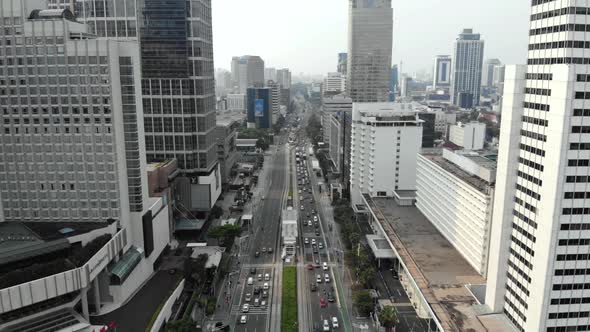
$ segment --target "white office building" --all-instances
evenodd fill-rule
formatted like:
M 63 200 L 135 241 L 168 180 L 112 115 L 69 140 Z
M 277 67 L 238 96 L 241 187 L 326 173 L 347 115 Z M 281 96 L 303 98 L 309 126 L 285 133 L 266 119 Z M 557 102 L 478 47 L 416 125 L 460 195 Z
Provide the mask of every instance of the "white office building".
M 450 126 L 449 133 L 449 140 L 453 143 L 457 145 L 462 147 L 467 150 L 480 150 L 484 148 L 486 125 L 487 124 L 475 121 L 474 122 L 464 123 L 459 122 L 459 123 Z
M 36 305 L 48 300 L 72 309 L 80 303 L 83 316 L 87 319 L 92 306 L 93 313 L 99 315 L 107 308 L 114 309 L 124 303 L 152 273 L 154 264 L 169 240 L 168 197 L 149 197 L 148 191 L 141 88 L 140 50 L 137 41 L 100 40 L 89 34 L 87 25 L 75 21 L 74 14 L 69 10 L 44 10 L 47 3 L 41 0 L 4 0 L 0 13 L 0 29 L 5 32 L 0 49 L 3 65 L 0 69 L 0 107 L 3 119 L 0 132 L 0 193 L 5 221 L 2 226 L 26 222 L 51 225 L 65 223 L 83 225 L 110 224 L 94 231 L 64 238 L 68 245 L 85 245 L 100 235 L 110 235 L 111 239 L 84 264 L 63 272 L 0 290 L 0 314 L 9 319 L 0 321 L 0 331 L 10 325 L 30 321 L 36 310 L 53 310 L 58 308 Z M 29 244 L 22 242 L 11 244 L 10 234 L 2 234 L 3 254 Z M 59 233 L 76 232 L 73 225 Z M 35 41 L 33 47 L 22 40 Z
M 484 45 L 484 41 L 480 39 L 480 34 L 474 33 L 472 29 L 464 29 L 457 39 L 454 44 L 454 51 L 451 84 L 451 103 L 462 108 L 471 108 L 479 104 L 481 87 Z
M 366 193 L 373 197 L 396 197 L 395 192 L 416 190 L 416 155 L 420 151 L 422 139 L 423 121 L 418 118 L 417 112 L 413 109 L 412 104 L 388 103 L 353 103 L 350 177 L 352 204 L 361 203 L 361 195 Z
M 342 74 L 338 72 L 329 73 L 324 79 L 323 87 L 323 91 L 324 95 L 327 94 L 336 94 L 341 93 L 346 91 L 346 77 Z
M 234 111 L 241 111 L 245 112 L 246 108 L 246 95 L 244 94 L 229 94 L 226 96 L 227 110 Z
M 264 77 L 265 81 L 276 81 L 277 79 L 277 72 L 276 68 L 272 67 L 268 67 L 264 69 Z
M 496 67 L 501 65 L 501 61 L 497 59 L 487 59 L 484 64 L 483 66 L 482 73 L 482 86 L 489 87 L 493 87 L 494 85 L 494 75 L 495 69 Z
M 589 329 L 590 305 L 589 301 L 590 259 L 589 253 L 590 235 L 589 181 L 590 139 L 589 131 L 590 67 L 588 57 L 590 34 L 585 27 L 587 2 L 575 3 L 583 9 L 570 10 L 572 3 L 564 1 L 531 1 L 528 66 L 506 66 L 500 140 L 495 205 L 496 214 L 493 221 L 491 255 L 486 303 L 494 312 L 505 312 L 519 331 L 583 331 Z M 556 14 L 564 25 L 556 25 Z
M 495 181 L 496 166 L 494 161 L 474 153 L 456 152 L 445 149 L 441 151 L 426 152 L 418 153 L 416 187 L 416 206 L 469 263 L 480 274 L 485 277 L 487 270 L 491 223 L 493 207 L 493 185 Z
M 449 90 L 451 83 L 451 65 L 452 63 L 450 55 L 437 55 L 434 60 L 433 81 L 433 90 L 444 89 Z
M 347 92 L 354 102 L 385 102 L 389 100 L 389 90 L 392 62 L 393 10 L 391 6 L 391 0 L 376 0 L 372 1 L 358 0 L 349 0 L 349 29 L 347 69 Z

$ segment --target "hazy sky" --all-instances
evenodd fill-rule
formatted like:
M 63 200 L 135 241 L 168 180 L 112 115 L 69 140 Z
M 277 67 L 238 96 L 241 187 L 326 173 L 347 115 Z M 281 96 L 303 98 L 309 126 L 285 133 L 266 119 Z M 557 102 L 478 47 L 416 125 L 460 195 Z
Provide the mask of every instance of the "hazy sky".
M 230 69 L 231 56 L 249 54 L 262 56 L 267 67 L 289 67 L 293 73 L 322 74 L 336 70 L 337 53 L 347 51 L 348 0 L 212 0 L 215 67 Z M 434 55 L 452 53 L 453 43 L 458 33 L 464 28 L 471 28 L 480 33 L 485 41 L 485 58 L 498 58 L 505 64 L 525 63 L 526 56 L 530 2 L 521 0 L 394 0 L 393 63 L 404 62 L 404 72 L 410 73 L 421 70 L 431 70 Z

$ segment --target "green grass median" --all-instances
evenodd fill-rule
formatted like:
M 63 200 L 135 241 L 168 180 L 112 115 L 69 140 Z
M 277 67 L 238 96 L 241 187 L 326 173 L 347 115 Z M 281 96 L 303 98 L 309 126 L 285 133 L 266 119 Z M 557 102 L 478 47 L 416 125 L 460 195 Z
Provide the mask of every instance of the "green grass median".
M 297 296 L 297 272 L 296 267 L 292 266 L 283 267 L 283 281 L 281 313 L 281 332 L 298 332 L 298 319 Z

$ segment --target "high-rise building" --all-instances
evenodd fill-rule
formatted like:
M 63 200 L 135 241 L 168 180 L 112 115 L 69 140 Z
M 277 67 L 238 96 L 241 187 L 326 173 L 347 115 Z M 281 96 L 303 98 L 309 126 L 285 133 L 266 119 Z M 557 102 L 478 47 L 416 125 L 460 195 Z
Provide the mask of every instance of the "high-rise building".
M 397 90 L 399 83 L 399 74 L 398 67 L 397 65 L 393 65 L 391 71 L 390 85 L 389 100 L 390 102 L 394 102 L 396 96 Z
M 467 123 L 462 123 L 460 122 L 454 125 L 450 126 L 449 133 L 449 140 L 453 143 L 457 145 L 462 147 L 467 150 L 480 150 L 484 148 L 486 128 L 486 124 L 478 121 L 475 121 Z
M 279 118 L 281 98 L 281 85 L 276 82 L 272 81 L 268 81 L 267 85 L 270 89 L 271 97 L 271 110 L 273 114 L 273 124 Z
M 484 41 L 480 39 L 480 34 L 474 33 L 472 29 L 464 29 L 457 39 L 454 44 L 454 54 L 452 63 L 451 84 L 451 103 L 466 108 L 478 105 L 480 98 L 484 45 Z
M 348 54 L 346 53 L 338 53 L 338 58 L 337 71 L 345 76 L 346 76 L 347 72 L 347 64 Z
M 450 55 L 437 55 L 434 60 L 433 81 L 433 89 L 444 89 L 448 90 L 451 85 L 451 68 L 452 61 Z
M 264 61 L 258 56 L 247 55 L 239 57 L 232 57 L 232 80 L 234 81 L 233 85 L 237 88 L 236 93 L 246 94 L 248 88 L 253 87 L 263 87 L 265 83 L 265 72 Z
M 219 172 L 214 139 L 216 99 L 215 92 L 210 0 L 190 3 L 180 0 L 171 0 L 164 3 L 158 0 L 105 0 L 105 6 L 93 7 L 94 1 L 80 0 L 75 6 L 78 19 L 88 24 L 90 32 L 101 38 L 116 38 L 124 40 L 138 40 L 141 46 L 142 90 L 147 158 L 148 162 L 156 162 L 176 157 L 182 180 L 179 184 L 183 204 L 187 209 L 195 211 L 209 211 L 220 194 Z
M 277 81 L 277 72 L 276 68 L 272 67 L 266 67 L 268 68 L 264 68 L 264 80 L 267 81 Z
M 333 173 L 340 175 L 341 182 L 348 188 L 350 159 L 351 135 L 352 99 L 342 94 L 338 95 L 326 96 L 322 99 L 322 113 L 323 141 L 328 143 L 330 159 L 334 166 Z
M 283 89 L 290 89 L 291 87 L 292 78 L 291 73 L 288 68 L 285 68 L 277 70 L 277 83 L 279 83 Z
M 247 91 L 247 118 L 248 128 L 267 129 L 272 128 L 272 93 L 270 88 L 265 87 L 263 88 L 249 88 Z
M 422 127 L 423 121 L 418 118 L 417 112 L 413 109 L 412 104 L 396 103 L 354 103 L 352 114 L 352 139 L 351 143 L 350 188 L 352 205 L 360 202 L 362 193 L 380 197 L 394 197 L 396 191 L 415 190 L 416 182 L 416 155 L 420 150 L 422 142 Z
M 494 86 L 494 73 L 495 67 L 501 65 L 501 61 L 497 59 L 487 59 L 484 63 L 482 71 L 482 86 L 486 87 L 490 87 Z
M 328 73 L 327 77 L 324 78 L 323 89 L 323 95 L 335 94 L 339 94 L 345 91 L 346 85 L 346 78 L 340 73 L 336 72 L 334 73 Z
M 503 91 L 505 76 L 505 66 L 503 65 L 498 65 L 494 67 L 493 84 L 497 89 L 497 92 L 500 96 L 503 95 Z
M 529 48 L 527 66 L 506 66 L 496 188 L 492 237 L 486 303 L 494 312 L 504 312 L 519 331 L 587 331 L 590 312 L 588 301 L 588 281 L 590 277 L 589 234 L 590 224 L 589 193 L 590 128 L 586 119 L 590 114 L 588 103 L 590 98 L 588 45 L 590 33 L 579 24 L 567 24 L 560 26 L 547 17 L 559 14 L 560 22 L 584 22 L 588 16 L 585 10 L 570 10 L 570 2 L 558 2 L 535 1 L 531 3 Z M 563 36 L 575 36 L 575 42 L 563 42 Z M 564 32 L 555 33 L 557 26 Z
M 385 102 L 389 100 L 389 89 L 391 73 L 392 59 L 393 11 L 390 0 L 375 0 L 371 1 L 361 0 L 349 0 L 349 19 L 347 75 L 347 92 L 354 102 Z

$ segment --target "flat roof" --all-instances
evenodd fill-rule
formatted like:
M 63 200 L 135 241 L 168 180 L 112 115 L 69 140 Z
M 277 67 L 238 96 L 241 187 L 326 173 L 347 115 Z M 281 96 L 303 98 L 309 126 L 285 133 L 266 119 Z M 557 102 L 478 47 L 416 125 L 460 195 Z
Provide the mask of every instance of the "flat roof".
M 214 266 L 219 266 L 222 256 L 225 251 L 225 247 L 213 246 L 207 246 L 203 247 L 194 247 L 192 250 L 191 258 L 196 259 L 199 255 L 204 254 L 208 255 L 208 259 L 205 265 L 205 268 L 210 268 Z
M 479 314 L 474 306 L 478 303 L 469 290 L 465 285 L 472 284 L 485 284 L 486 280 L 474 270 L 471 266 L 449 242 L 428 220 L 415 206 L 400 206 L 391 198 L 372 198 L 367 194 L 363 194 L 363 198 L 385 232 L 388 239 L 432 310 L 445 331 L 486 331 L 490 330 L 477 318 Z M 505 331 L 503 330 L 491 329 L 495 331 Z
M 455 164 L 443 158 L 443 157 L 440 153 L 431 153 L 433 152 L 425 153 L 424 152 L 419 154 L 427 159 L 431 161 L 443 169 L 448 172 L 470 185 L 477 190 L 485 194 L 489 193 L 490 184 L 486 181 L 477 176 L 471 174 L 467 172 Z M 474 156 L 469 156 L 471 160 Z M 481 157 L 480 158 L 486 159 L 488 158 Z M 489 161 L 493 163 L 493 161 Z
M 370 248 L 377 259 L 387 259 L 396 258 L 395 254 L 387 241 L 383 236 L 379 235 L 367 234 L 366 238 Z

